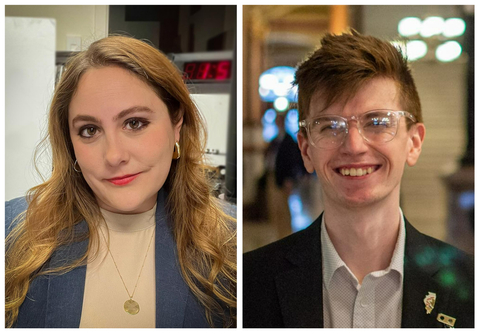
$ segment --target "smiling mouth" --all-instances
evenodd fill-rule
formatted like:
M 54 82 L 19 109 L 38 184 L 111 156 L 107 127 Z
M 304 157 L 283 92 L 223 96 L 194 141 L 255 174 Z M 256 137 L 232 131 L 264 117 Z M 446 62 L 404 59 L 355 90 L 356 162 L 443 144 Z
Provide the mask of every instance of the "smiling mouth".
M 361 167 L 357 168 L 353 167 L 347 168 L 345 167 L 337 168 L 337 172 L 340 174 L 344 176 L 357 177 L 366 176 L 364 175 L 370 174 L 376 171 L 381 166 L 371 166 L 367 167 Z

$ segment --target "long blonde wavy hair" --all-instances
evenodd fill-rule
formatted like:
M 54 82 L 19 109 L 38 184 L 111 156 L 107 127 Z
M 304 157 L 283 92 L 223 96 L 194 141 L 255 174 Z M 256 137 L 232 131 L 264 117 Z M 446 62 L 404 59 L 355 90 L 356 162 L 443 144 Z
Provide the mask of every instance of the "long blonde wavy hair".
M 6 238 L 5 283 L 5 317 L 6 327 L 14 326 L 21 305 L 26 297 L 30 284 L 35 277 L 48 274 L 62 274 L 86 263 L 88 255 L 98 243 L 98 222 L 103 219 L 93 193 L 81 174 L 74 172 L 75 153 L 70 139 L 68 121 L 69 105 L 81 77 L 88 69 L 109 66 L 119 66 L 132 72 L 149 85 L 167 106 L 172 124 L 176 124 L 183 116 L 183 123 L 180 135 L 181 159 L 173 161 L 165 186 L 168 191 L 167 208 L 173 222 L 179 261 L 183 277 L 193 293 L 204 307 L 209 324 L 214 327 L 214 319 L 222 318 L 224 326 L 234 326 L 236 317 L 236 244 L 235 219 L 224 213 L 219 202 L 211 193 L 212 187 L 202 162 L 205 143 L 205 127 L 201 116 L 193 102 L 179 72 L 162 53 L 146 43 L 129 37 L 111 36 L 95 42 L 86 50 L 73 57 L 66 65 L 66 70 L 57 86 L 50 106 L 48 134 L 43 143 L 51 143 L 53 170 L 50 178 L 43 183 L 29 190 L 27 195 L 28 209 L 16 218 L 16 225 Z M 89 244 L 88 251 L 80 258 L 61 268 L 46 268 L 46 263 L 58 247 L 80 240 L 73 228 L 83 220 L 87 222 Z

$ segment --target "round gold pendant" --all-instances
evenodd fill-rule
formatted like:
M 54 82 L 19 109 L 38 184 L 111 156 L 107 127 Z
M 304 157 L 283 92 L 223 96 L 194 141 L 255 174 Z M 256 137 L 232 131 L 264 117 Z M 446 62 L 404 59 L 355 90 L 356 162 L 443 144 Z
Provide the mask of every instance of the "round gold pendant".
M 136 315 L 139 311 L 140 310 L 139 305 L 137 302 L 132 299 L 128 299 L 124 304 L 124 310 L 128 313 L 132 315 Z

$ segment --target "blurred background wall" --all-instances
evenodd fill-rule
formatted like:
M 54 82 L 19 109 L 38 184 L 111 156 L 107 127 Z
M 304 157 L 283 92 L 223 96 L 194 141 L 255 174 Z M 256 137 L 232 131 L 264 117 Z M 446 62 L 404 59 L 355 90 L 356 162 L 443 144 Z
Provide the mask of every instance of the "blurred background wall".
M 429 51 L 422 57 L 410 63 L 420 96 L 427 133 L 420 159 L 416 166 L 405 170 L 401 191 L 401 206 L 406 216 L 413 225 L 422 232 L 455 245 L 469 252 L 473 252 L 473 191 L 474 187 L 473 126 L 473 6 L 345 6 L 307 6 L 303 5 L 281 6 L 253 6 L 243 6 L 243 139 L 244 251 L 254 249 L 307 226 L 322 210 L 320 185 L 314 176 L 303 176 L 279 186 L 275 181 L 275 156 L 285 140 L 277 138 L 286 138 L 283 123 L 290 116 L 283 116 L 295 107 L 295 103 L 289 103 L 284 112 L 266 113 L 269 109 L 276 110 L 272 103 L 260 99 L 259 78 L 264 71 L 277 66 L 289 66 L 294 67 L 319 45 L 319 41 L 326 32 L 340 33 L 351 27 L 362 33 L 389 40 L 423 40 Z M 417 35 L 399 38 L 399 22 L 406 17 L 416 17 L 422 22 L 431 16 L 444 18 L 461 18 L 467 23 L 463 35 L 448 38 L 438 34 L 428 37 Z M 441 61 L 436 58 L 435 51 L 439 45 L 449 40 L 457 41 L 461 47 L 461 54 L 453 60 Z M 265 131 L 268 122 L 279 127 L 277 133 Z M 414 23 L 407 23 L 407 28 L 413 28 Z M 285 227 L 286 221 L 291 226 Z

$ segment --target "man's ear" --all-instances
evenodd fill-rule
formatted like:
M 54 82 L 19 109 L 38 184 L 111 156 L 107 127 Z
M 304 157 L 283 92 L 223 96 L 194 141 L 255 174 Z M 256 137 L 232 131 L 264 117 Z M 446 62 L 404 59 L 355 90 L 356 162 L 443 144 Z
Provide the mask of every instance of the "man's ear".
M 308 140 L 300 130 L 297 135 L 298 145 L 301 152 L 302 158 L 306 169 L 309 173 L 313 173 L 314 169 L 313 160 L 311 159 L 310 144 Z
M 406 163 L 411 167 L 415 165 L 419 158 L 421 151 L 422 146 L 425 136 L 426 129 L 423 123 L 415 123 L 409 131 L 409 140 L 411 141 L 411 145 L 408 152 Z

